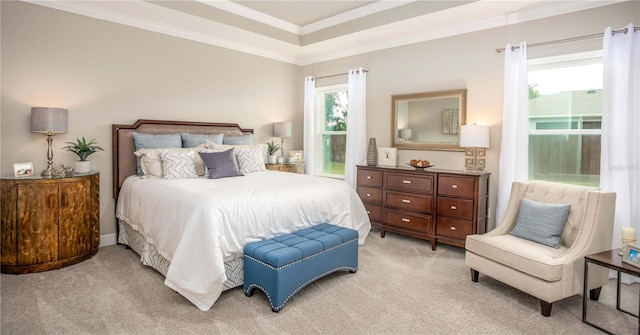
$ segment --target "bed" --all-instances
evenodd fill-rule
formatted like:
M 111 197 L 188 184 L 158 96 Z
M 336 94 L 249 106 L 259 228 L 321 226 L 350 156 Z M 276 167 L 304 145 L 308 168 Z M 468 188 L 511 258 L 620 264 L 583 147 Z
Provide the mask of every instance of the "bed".
M 209 310 L 223 291 L 242 285 L 242 249 L 247 243 L 268 238 L 325 222 L 354 229 L 359 232 L 359 243 L 363 245 L 371 226 L 368 216 L 360 199 L 352 188 L 340 180 L 264 169 L 264 155 L 257 159 L 257 151 L 264 144 L 251 144 L 245 140 L 252 139 L 253 130 L 240 128 L 237 124 L 175 121 L 139 120 L 133 124 L 113 124 L 113 191 L 116 204 L 118 243 L 131 247 L 140 257 L 142 264 L 152 267 L 165 276 L 164 284 L 182 295 L 202 311 Z M 207 174 L 214 174 L 215 166 L 205 170 L 205 175 L 174 176 L 168 167 L 185 165 L 191 155 L 199 156 L 197 151 L 210 152 L 218 159 L 227 153 L 233 152 L 243 176 L 207 178 Z M 184 136 L 228 139 L 230 144 L 205 142 L 186 149 L 161 143 L 154 148 L 140 150 L 141 138 L 175 138 L 175 134 Z M 153 173 L 152 154 L 163 153 L 164 177 Z M 176 152 L 182 161 L 178 164 L 167 159 Z M 140 176 L 139 165 L 144 169 Z

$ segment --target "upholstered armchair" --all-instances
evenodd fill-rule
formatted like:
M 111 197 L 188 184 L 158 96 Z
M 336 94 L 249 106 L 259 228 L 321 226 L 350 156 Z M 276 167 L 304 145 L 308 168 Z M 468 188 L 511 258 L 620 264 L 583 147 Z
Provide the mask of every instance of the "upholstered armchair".
M 465 264 L 471 268 L 471 280 L 477 282 L 481 273 L 540 299 L 541 315 L 550 316 L 553 302 L 581 293 L 583 289 L 584 256 L 611 249 L 614 217 L 615 193 L 601 191 L 594 188 L 540 181 L 513 183 L 507 209 L 501 224 L 488 233 L 480 235 L 469 235 L 466 240 Z M 557 248 L 545 244 L 548 240 L 532 241 L 527 234 L 539 228 L 543 230 L 548 229 L 555 209 L 548 210 L 544 207 L 555 204 L 570 205 L 566 219 L 559 227 L 556 234 Z M 589 275 L 590 299 L 598 300 L 601 288 L 608 280 L 608 271 L 601 267 L 591 267 Z M 523 223 L 525 214 L 529 216 L 529 229 L 522 230 Z M 529 207 L 525 209 L 524 204 L 534 203 L 543 207 Z M 517 222 L 521 233 L 512 235 Z M 547 238 L 555 234 L 551 233 Z M 522 201 L 528 199 L 533 201 Z

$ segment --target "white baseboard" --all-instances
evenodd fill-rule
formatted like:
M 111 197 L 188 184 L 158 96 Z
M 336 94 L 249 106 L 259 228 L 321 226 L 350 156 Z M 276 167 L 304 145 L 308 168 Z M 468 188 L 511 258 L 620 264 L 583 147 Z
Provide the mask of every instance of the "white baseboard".
M 100 243 L 99 247 L 103 247 L 117 244 L 117 240 L 115 232 L 111 234 L 101 235 L 100 238 Z

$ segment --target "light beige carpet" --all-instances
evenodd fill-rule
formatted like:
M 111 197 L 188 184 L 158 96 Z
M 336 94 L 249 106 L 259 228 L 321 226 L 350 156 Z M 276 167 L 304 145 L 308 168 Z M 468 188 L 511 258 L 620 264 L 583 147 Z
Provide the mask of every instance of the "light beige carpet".
M 121 246 L 103 247 L 91 260 L 59 270 L 27 275 L 1 275 L 1 334 L 8 334 L 602 334 L 582 321 L 582 296 L 576 296 L 554 303 L 551 318 L 540 316 L 538 300 L 482 275 L 478 283 L 471 282 L 469 271 L 464 264 L 464 249 L 443 245 L 432 251 L 428 242 L 389 234 L 383 240 L 374 230 L 359 251 L 359 271 L 353 275 L 346 272 L 335 273 L 308 286 L 287 303 L 280 313 L 273 313 L 264 294 L 257 290 L 252 298 L 244 296 L 241 288 L 226 291 L 209 311 L 203 312 L 163 284 L 163 277 L 153 269 L 143 266 L 134 252 Z M 589 302 L 589 318 L 620 334 L 637 334 L 637 319 L 615 310 L 615 279 L 604 289 L 599 302 Z M 638 312 L 638 285 L 624 285 L 624 308 Z

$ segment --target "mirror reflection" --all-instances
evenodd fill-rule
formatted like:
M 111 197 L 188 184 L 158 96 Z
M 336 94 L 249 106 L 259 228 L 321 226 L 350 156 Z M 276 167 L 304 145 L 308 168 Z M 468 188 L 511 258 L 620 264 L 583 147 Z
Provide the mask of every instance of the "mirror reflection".
M 402 149 L 462 151 L 459 145 L 459 135 L 460 125 L 464 124 L 466 115 L 466 90 L 456 90 L 399 95 L 392 96 L 393 119 L 394 123 L 392 129 L 393 146 Z

